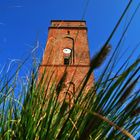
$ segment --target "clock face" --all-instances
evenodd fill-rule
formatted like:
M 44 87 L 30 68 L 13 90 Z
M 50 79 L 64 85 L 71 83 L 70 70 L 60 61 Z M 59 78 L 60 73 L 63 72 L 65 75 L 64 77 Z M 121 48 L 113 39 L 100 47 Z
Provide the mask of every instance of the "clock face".
M 70 54 L 71 53 L 71 49 L 67 48 L 63 49 L 63 52 L 66 54 Z

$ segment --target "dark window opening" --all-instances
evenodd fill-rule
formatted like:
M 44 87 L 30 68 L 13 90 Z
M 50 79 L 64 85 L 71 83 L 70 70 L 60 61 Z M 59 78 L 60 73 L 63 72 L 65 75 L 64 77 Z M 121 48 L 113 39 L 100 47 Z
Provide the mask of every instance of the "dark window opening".
M 70 35 L 70 31 L 67 31 L 67 34 Z
M 65 57 L 67 58 L 64 58 L 64 65 L 69 65 L 69 58 Z

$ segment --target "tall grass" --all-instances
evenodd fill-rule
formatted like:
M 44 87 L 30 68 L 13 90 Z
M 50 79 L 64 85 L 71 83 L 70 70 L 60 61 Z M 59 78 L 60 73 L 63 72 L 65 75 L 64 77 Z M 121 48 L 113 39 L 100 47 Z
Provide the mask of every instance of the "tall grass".
M 49 89 L 46 89 L 46 85 L 44 81 L 50 79 L 46 79 L 51 76 L 45 76 L 45 71 L 38 83 L 38 68 L 33 68 L 30 75 L 26 85 L 22 85 L 19 93 L 16 93 L 19 97 L 17 98 L 15 97 L 15 92 L 17 84 L 17 75 L 13 76 L 11 82 L 3 81 L 4 88 L 1 86 L 0 108 L 1 106 L 0 118 L 0 137 L 2 140 L 19 139 L 63 139 L 91 139 L 95 140 L 106 139 L 134 139 L 134 137 L 138 135 L 139 131 L 139 127 L 140 121 L 139 116 L 140 110 L 139 106 L 140 98 L 140 89 L 134 89 L 139 79 L 140 75 L 139 74 L 140 68 L 139 64 L 140 60 L 138 57 L 131 65 L 127 66 L 126 60 L 118 69 L 113 77 L 111 77 L 111 72 L 108 73 L 114 63 L 113 61 L 109 62 L 103 73 L 98 80 L 94 84 L 94 85 L 87 93 L 83 93 L 86 86 L 86 82 L 88 81 L 89 73 L 88 73 L 81 86 L 77 98 L 70 108 L 69 104 L 65 98 L 62 103 L 59 102 L 58 97 L 62 89 L 63 77 L 57 85 L 56 85 L 54 80 L 54 84 L 48 85 Z M 102 50 L 96 55 L 99 57 Z M 102 52 L 102 55 L 106 55 L 108 53 Z M 116 52 L 114 52 L 112 57 L 115 57 Z M 94 62 L 97 57 L 96 57 L 91 61 Z M 108 45 L 107 50 L 108 52 Z
M 65 139 L 72 140 L 84 140 L 88 139 L 93 140 L 115 140 L 113 139 L 122 140 L 129 139 L 133 140 L 139 136 L 140 130 L 140 91 L 139 87 L 135 88 L 140 78 L 140 57 L 136 58 L 132 63 L 128 65 L 128 57 L 116 70 L 115 66 L 119 60 L 117 58 L 120 45 L 124 34 L 120 37 L 120 41 L 111 56 L 99 78 L 94 82 L 94 86 L 85 94 L 85 88 L 89 78 L 95 68 L 99 68 L 105 60 L 111 49 L 109 43 L 119 24 L 123 16 L 122 16 L 105 44 L 91 61 L 91 67 L 78 90 L 77 96 L 72 105 L 70 107 L 66 97 L 60 104 L 59 99 L 59 95 L 63 87 L 63 83 L 66 75 L 65 74 L 58 84 L 55 80 L 52 84 L 44 81 L 50 81 L 52 76 L 44 71 L 38 82 L 38 70 L 39 66 L 33 66 L 30 72 L 30 74 L 25 84 L 18 82 L 18 73 L 20 70 L 22 65 L 18 67 L 15 73 L 9 78 L 2 78 L 0 88 L 0 139 L 5 140 L 45 140 L 61 140 Z M 128 29 L 129 23 L 124 32 Z M 114 71 L 114 75 L 112 77 L 112 71 Z M 19 84 L 21 88 L 18 91 Z

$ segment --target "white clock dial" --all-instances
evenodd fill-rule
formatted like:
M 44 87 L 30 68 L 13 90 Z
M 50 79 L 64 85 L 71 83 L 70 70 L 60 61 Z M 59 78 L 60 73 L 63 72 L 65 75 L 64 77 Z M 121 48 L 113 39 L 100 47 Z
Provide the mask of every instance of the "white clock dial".
M 71 49 L 67 48 L 63 49 L 63 52 L 66 54 L 70 54 L 71 53 Z

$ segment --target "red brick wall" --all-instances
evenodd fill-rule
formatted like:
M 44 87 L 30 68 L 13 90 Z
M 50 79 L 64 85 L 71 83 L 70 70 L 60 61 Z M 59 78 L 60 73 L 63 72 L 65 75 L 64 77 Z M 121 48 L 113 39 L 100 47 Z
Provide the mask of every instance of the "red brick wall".
M 45 68 L 52 73 L 52 71 L 55 78 L 57 82 L 58 81 L 60 80 L 63 74 L 66 67 L 66 65 L 64 65 L 64 58 L 65 54 L 63 53 L 63 49 L 65 48 L 69 48 L 72 50 L 71 59 L 71 63 L 67 68 L 67 74 L 65 83 L 66 87 L 67 85 L 71 80 L 74 83 L 75 87 L 74 86 L 75 92 L 82 81 L 89 69 L 90 65 L 90 60 L 88 44 L 87 33 L 86 23 L 83 21 L 52 21 L 51 26 L 50 28 L 49 26 L 48 39 L 46 45 L 45 51 L 43 57 L 42 63 L 40 67 L 39 74 L 40 76 Z M 89 89 L 93 84 L 93 76 L 92 74 L 87 85 L 87 89 Z

